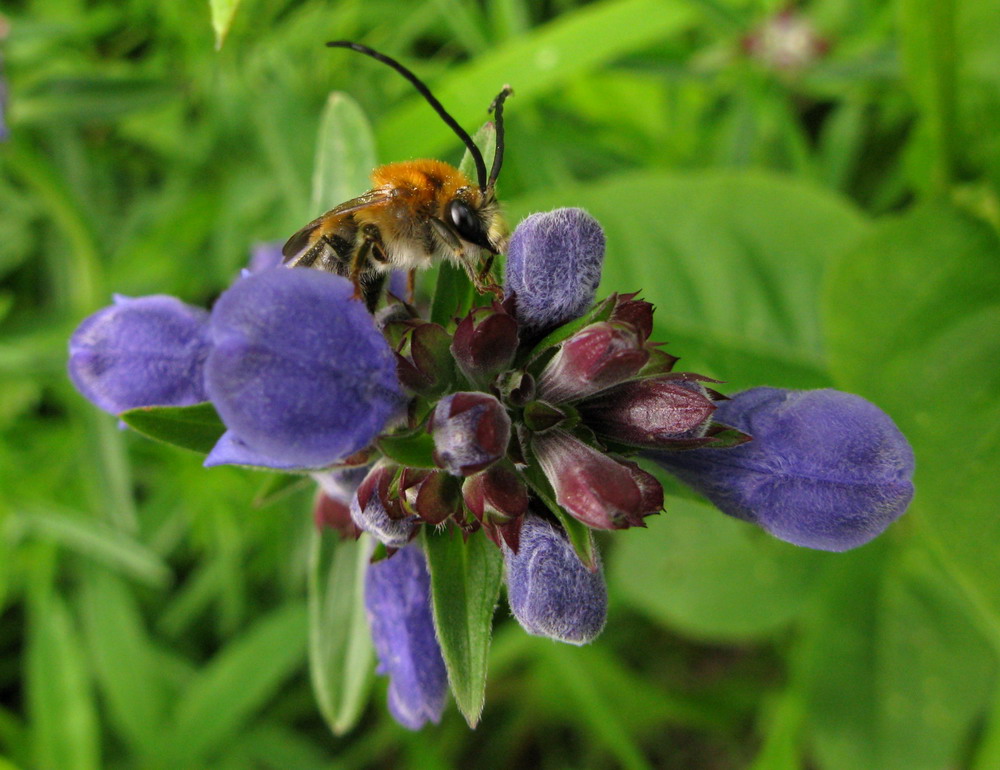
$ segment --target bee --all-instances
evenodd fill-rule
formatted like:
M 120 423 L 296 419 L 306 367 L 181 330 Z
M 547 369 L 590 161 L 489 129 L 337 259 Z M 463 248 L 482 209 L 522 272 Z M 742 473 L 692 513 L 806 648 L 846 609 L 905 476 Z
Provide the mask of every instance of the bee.
M 284 264 L 291 267 L 312 267 L 347 277 L 355 284 L 355 297 L 363 299 L 372 313 L 377 307 L 387 275 L 395 269 L 408 270 L 411 292 L 416 269 L 424 269 L 444 258 L 463 268 L 479 292 L 503 295 L 490 273 L 494 256 L 505 251 L 510 236 L 495 195 L 495 186 L 504 158 L 503 104 L 512 91 L 506 85 L 489 106 L 495 118 L 496 148 L 491 169 L 488 173 L 482 153 L 470 136 L 445 109 L 420 79 L 397 61 L 366 46 L 348 41 L 331 41 L 326 46 L 348 48 L 385 63 L 406 78 L 465 144 L 475 164 L 477 177 L 475 186 L 459 169 L 438 160 L 414 160 L 383 165 L 372 171 L 373 189 L 330 210 L 292 235 L 282 249 Z

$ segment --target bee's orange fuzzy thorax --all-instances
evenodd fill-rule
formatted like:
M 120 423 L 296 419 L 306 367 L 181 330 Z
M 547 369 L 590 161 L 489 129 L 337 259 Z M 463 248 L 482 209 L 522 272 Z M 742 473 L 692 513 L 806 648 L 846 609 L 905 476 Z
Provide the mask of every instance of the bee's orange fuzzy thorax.
M 389 164 L 378 167 L 372 172 L 371 179 L 376 187 L 391 186 L 401 193 L 443 201 L 450 200 L 460 188 L 473 186 L 467 177 L 454 167 L 442 161 L 431 159 L 423 159 Z

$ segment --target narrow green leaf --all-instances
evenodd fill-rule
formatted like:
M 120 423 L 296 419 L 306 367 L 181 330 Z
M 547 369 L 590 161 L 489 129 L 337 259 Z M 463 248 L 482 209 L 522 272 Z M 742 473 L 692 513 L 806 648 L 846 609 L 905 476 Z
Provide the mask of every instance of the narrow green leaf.
M 170 748 L 170 760 L 165 766 L 204 766 L 207 757 L 227 740 L 238 734 L 242 726 L 271 698 L 282 683 L 302 666 L 305 657 L 307 613 L 305 607 L 298 602 L 280 608 L 265 616 L 240 637 L 229 643 L 197 676 L 189 685 L 177 706 L 175 722 L 166 742 Z
M 265 476 L 262 484 L 255 494 L 251 504 L 258 508 L 269 506 L 291 494 L 315 484 L 308 475 L 294 474 L 270 473 Z
M 401 465 L 416 468 L 437 468 L 433 455 L 435 446 L 433 436 L 425 430 L 421 429 L 417 432 L 403 435 L 389 435 L 380 437 L 377 441 L 377 447 L 385 456 Z
M 239 4 L 240 0 L 209 0 L 213 30 L 214 30 L 217 50 L 221 49 L 229 30 Z
M 87 569 L 83 582 L 83 627 L 95 674 L 111 719 L 136 756 L 155 757 L 167 706 L 167 696 L 160 670 L 135 600 L 122 580 L 100 568 Z
M 487 669 L 493 614 L 498 600 L 502 575 L 502 558 L 499 550 L 485 537 L 475 536 L 464 542 L 461 532 L 455 527 L 445 527 L 441 532 L 424 527 L 424 540 L 431 579 L 434 619 L 453 694 L 459 709 L 472 728 L 477 724 L 484 704 Z
M 150 438 L 169 444 L 207 454 L 226 430 L 213 405 L 209 401 L 195 405 L 182 407 L 163 406 L 135 408 L 122 413 L 119 417 L 127 424 L 138 432 Z
M 358 103 L 350 95 L 340 92 L 331 92 L 328 97 L 321 118 L 316 150 L 312 183 L 312 208 L 318 215 L 360 194 L 370 186 L 369 176 L 376 163 L 374 135 L 371 125 Z
M 49 770 L 96 770 L 101 766 L 98 721 L 80 640 L 67 607 L 59 596 L 45 588 L 36 588 L 37 594 L 29 604 L 26 694 L 31 720 L 35 753 L 35 766 Z
M 312 685 L 322 713 L 334 734 L 342 735 L 352 728 L 360 717 L 367 701 L 374 665 L 374 651 L 366 618 L 363 597 L 365 572 L 368 566 L 371 541 L 365 536 L 358 540 L 343 539 L 329 528 L 313 532 L 311 546 L 308 590 L 309 594 L 309 656 Z
M 123 532 L 87 515 L 69 510 L 57 508 L 50 504 L 45 507 L 26 505 L 15 512 L 13 522 L 32 536 L 52 542 L 86 556 L 117 571 L 155 587 L 161 587 L 170 581 L 171 571 L 168 565 L 155 553 L 146 546 Z

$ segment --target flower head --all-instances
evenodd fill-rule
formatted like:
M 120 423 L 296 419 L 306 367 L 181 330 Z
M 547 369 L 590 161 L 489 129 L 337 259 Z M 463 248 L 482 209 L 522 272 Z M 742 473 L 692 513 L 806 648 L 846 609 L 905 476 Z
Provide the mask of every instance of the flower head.
M 114 304 L 91 315 L 81 323 L 70 339 L 68 371 L 71 379 L 80 392 L 101 409 L 114 414 L 142 406 L 186 406 L 206 400 L 203 372 L 209 349 L 208 313 L 167 295 L 132 298 L 115 295 Z
M 793 391 L 762 387 L 745 391 L 718 405 L 717 418 L 754 436 L 751 442 L 729 449 L 696 449 L 685 452 L 658 452 L 651 454 L 662 466 L 705 495 L 725 513 L 757 524 L 778 538 L 802 546 L 833 551 L 843 551 L 864 544 L 882 532 L 905 511 L 913 495 L 913 450 L 887 414 L 859 396 L 834 390 Z
M 328 466 L 369 445 L 403 405 L 393 354 L 362 304 L 352 299 L 352 284 L 344 278 L 316 271 L 275 268 L 242 278 L 221 296 L 212 311 L 210 329 L 212 346 L 205 367 L 207 393 L 230 432 L 246 447 L 280 467 L 318 468 Z

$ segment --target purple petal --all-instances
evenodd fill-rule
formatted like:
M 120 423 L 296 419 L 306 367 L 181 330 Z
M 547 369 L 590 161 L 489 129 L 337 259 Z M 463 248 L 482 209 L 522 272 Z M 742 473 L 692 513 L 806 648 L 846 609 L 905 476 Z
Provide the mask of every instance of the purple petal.
M 430 581 L 424 556 L 419 547 L 409 546 L 367 568 L 365 584 L 365 604 L 374 644 L 380 663 L 379 672 L 389 675 L 388 705 L 391 714 L 402 725 L 413 730 L 419 729 L 428 721 L 439 723 L 446 702 L 448 689 L 446 669 L 435 633 L 431 608 Z
M 600 634 L 606 620 L 607 592 L 598 557 L 597 568 L 592 572 L 581 562 L 565 534 L 546 520 L 530 514 L 524 517 L 520 533 L 520 546 L 515 554 L 506 544 L 503 548 L 506 570 L 508 601 L 517 620 L 528 633 L 578 645 L 590 642 Z
M 757 524 L 776 537 L 801 546 L 838 552 L 862 545 L 879 534 L 904 513 L 912 497 L 913 452 L 904 436 L 886 414 L 862 397 L 834 390 L 794 391 L 762 387 L 746 391 L 718 404 L 713 418 L 751 434 L 753 441 L 730 449 L 697 449 L 680 452 L 653 452 L 648 455 L 714 502 L 725 513 Z
M 208 351 L 207 312 L 164 294 L 133 299 L 116 295 L 114 304 L 95 313 L 82 322 L 70 339 L 68 371 L 71 379 L 81 393 L 100 408 L 115 415 L 131 408 L 147 406 L 186 406 L 207 400 L 204 384 L 203 368 Z
M 284 242 L 278 241 L 271 241 L 267 242 L 259 242 L 254 244 L 251 249 L 251 256 L 248 266 L 249 274 L 258 273 L 264 270 L 281 265 L 283 260 L 282 247 Z
M 265 454 L 260 453 L 246 445 L 232 430 L 226 430 L 206 457 L 203 463 L 204 467 L 213 467 L 221 465 L 237 465 L 256 468 L 264 468 L 274 470 L 298 470 L 299 466 L 292 462 L 283 462 Z
M 600 277 L 605 247 L 604 233 L 597 221 L 581 209 L 565 208 L 531 215 L 520 223 L 511 237 L 506 266 L 506 294 L 516 294 L 516 315 L 523 326 L 538 333 L 580 316 L 592 305 Z
M 336 462 L 367 446 L 401 408 L 402 400 L 393 353 L 362 304 L 352 299 L 353 288 L 349 280 L 319 271 L 275 268 L 240 279 L 219 298 L 211 314 L 210 328 L 213 347 L 206 363 L 206 388 L 224 423 L 246 446 L 286 467 L 319 468 Z

